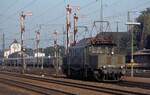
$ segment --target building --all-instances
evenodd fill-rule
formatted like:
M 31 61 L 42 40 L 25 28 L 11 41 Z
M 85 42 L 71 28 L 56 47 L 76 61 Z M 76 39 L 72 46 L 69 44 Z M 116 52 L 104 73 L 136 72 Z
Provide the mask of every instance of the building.
M 45 57 L 45 53 L 39 52 L 38 53 L 34 53 L 34 57 Z
M 5 49 L 4 53 L 4 57 L 7 58 L 8 58 L 8 56 L 16 52 L 20 52 L 21 50 L 21 44 L 16 41 L 18 40 L 14 40 L 10 46 L 9 49 Z
M 19 42 L 17 42 L 17 40 L 14 40 L 11 45 L 9 46 L 9 49 L 5 49 L 5 51 L 4 51 L 4 56 L 5 58 L 9 58 L 10 55 L 13 55 L 14 53 L 16 54 L 21 52 L 21 44 Z M 31 49 L 30 48 L 27 48 L 25 49 L 25 54 L 27 54 L 29 56 L 37 57 L 38 56 L 38 57 L 45 57 L 45 53 L 43 53 L 39 51 L 38 53 L 36 52 L 34 53 L 34 51 Z M 35 50 L 36 51 L 36 50 Z
M 14 40 L 12 44 L 10 46 L 10 54 L 21 51 L 21 44 L 16 41 L 18 40 Z
M 4 53 L 4 57 L 7 58 L 8 58 L 8 57 L 10 54 L 10 49 L 5 49 Z

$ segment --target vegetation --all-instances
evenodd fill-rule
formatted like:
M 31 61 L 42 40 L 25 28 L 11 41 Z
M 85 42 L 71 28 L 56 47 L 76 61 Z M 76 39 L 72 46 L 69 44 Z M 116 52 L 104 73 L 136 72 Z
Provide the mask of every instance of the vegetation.
M 139 26 L 134 27 L 134 29 L 138 32 L 134 33 L 136 34 L 136 41 L 137 43 L 136 44 L 138 48 L 138 49 L 147 48 L 145 49 L 150 49 L 150 8 L 148 8 L 140 13 L 142 14 L 140 15 L 139 16 L 136 20 L 138 20 L 136 21 L 141 23 L 141 25 Z
M 46 56 L 54 56 L 54 51 L 55 53 L 56 48 L 55 48 L 51 46 L 52 47 L 48 47 L 44 49 L 44 52 Z M 61 56 L 63 56 L 65 51 L 65 47 L 63 46 L 58 46 L 57 51 L 59 51 Z
M 126 33 L 123 34 L 122 32 L 123 36 L 120 36 L 119 41 L 118 45 L 119 43 L 119 48 L 118 46 L 119 53 L 124 54 L 126 54 L 130 52 L 131 50 L 131 39 L 129 38 L 131 38 L 129 34 L 128 33 L 124 34 Z M 116 35 L 117 35 L 117 34 L 116 33 Z

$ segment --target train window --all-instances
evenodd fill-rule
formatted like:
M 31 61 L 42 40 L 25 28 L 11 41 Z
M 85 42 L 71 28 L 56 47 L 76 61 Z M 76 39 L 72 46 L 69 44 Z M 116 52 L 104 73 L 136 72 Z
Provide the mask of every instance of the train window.
M 92 53 L 97 53 L 97 49 L 94 47 L 92 47 Z
M 103 53 L 102 48 L 101 47 L 97 47 L 91 46 L 93 47 L 89 47 L 89 52 L 94 53 Z
M 99 53 L 103 53 L 101 47 L 99 47 Z
M 93 53 L 97 53 L 95 52 L 95 48 L 96 47 L 93 46 L 89 47 L 89 52 Z
M 92 50 L 92 47 L 89 47 L 89 52 L 93 51 Z

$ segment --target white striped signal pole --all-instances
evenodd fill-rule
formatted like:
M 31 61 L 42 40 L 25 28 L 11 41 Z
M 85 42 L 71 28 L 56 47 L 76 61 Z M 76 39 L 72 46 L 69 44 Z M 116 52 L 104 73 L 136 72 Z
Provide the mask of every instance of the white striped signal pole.
M 67 30 L 66 28 L 67 32 L 67 41 L 66 52 L 67 54 L 69 52 L 68 48 L 70 45 L 70 37 L 71 25 L 70 18 L 72 9 L 71 8 L 69 4 L 68 4 L 66 8 L 66 13 L 67 11 L 66 16 L 67 16 L 66 19 L 66 26 Z
M 76 15 L 79 15 L 80 6 L 71 6 L 72 10 L 73 14 L 74 12 L 73 18 L 74 22 L 72 23 L 74 23 L 73 28 L 74 28 L 73 32 L 70 33 L 70 44 L 75 45 L 76 43 L 76 38 L 75 37 L 78 30 L 77 27 L 78 18 L 80 18 Z
M 66 13 L 67 11 L 66 16 L 66 26 L 67 30 L 66 28 L 67 32 L 67 41 L 66 52 L 67 56 L 68 70 L 68 75 L 70 75 L 70 62 L 69 58 L 71 57 L 68 56 L 69 54 L 70 40 L 70 34 L 71 26 L 70 17 L 72 9 L 71 8 L 69 4 L 68 4 L 66 8 Z
M 26 65 L 24 61 L 24 57 L 23 52 L 24 52 L 23 45 L 23 34 L 25 31 L 25 17 L 27 16 L 31 16 L 32 14 L 32 12 L 28 12 L 24 13 L 23 10 L 20 16 L 20 20 L 21 34 L 21 57 L 22 61 L 21 61 L 23 65 L 23 68 L 22 73 L 25 73 Z

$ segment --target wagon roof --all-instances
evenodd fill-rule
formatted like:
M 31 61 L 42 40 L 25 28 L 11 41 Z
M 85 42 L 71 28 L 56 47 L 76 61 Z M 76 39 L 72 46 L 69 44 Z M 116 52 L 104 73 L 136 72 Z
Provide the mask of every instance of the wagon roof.
M 144 50 L 140 50 L 134 53 L 134 55 L 150 55 L 150 49 L 142 49 Z

